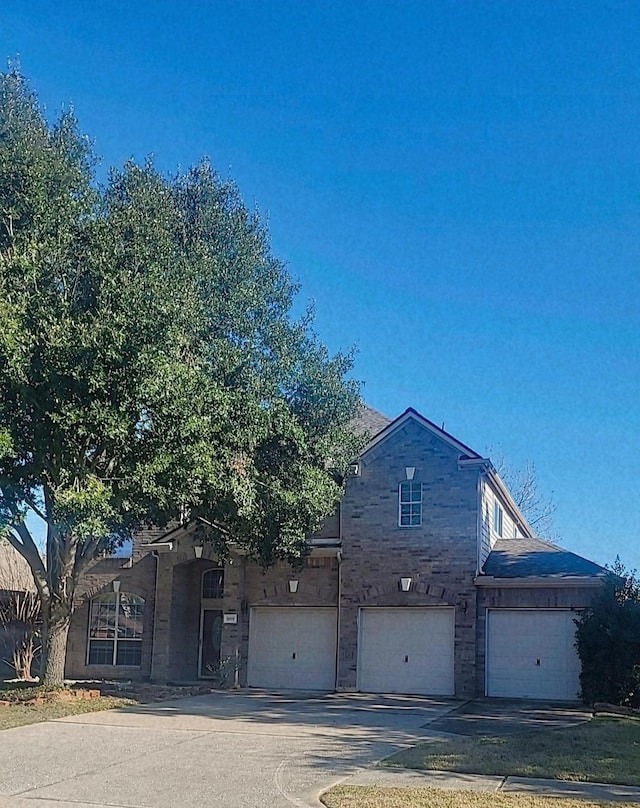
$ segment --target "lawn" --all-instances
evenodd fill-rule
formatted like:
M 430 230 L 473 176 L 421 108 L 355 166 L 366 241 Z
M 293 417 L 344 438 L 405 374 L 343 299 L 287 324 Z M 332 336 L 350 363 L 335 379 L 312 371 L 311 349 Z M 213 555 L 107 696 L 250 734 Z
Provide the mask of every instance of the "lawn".
M 10 701 L 9 705 L 0 706 L 0 730 L 7 729 L 78 714 L 106 710 L 124 706 L 134 703 L 131 699 L 103 696 L 88 699 L 72 697 L 73 690 L 65 689 L 48 691 L 33 685 L 28 687 L 0 688 L 0 701 Z M 28 703 L 38 699 L 41 703 Z
M 616 802 L 616 803 L 585 800 L 578 801 L 571 799 L 527 795 L 438 790 L 429 788 L 413 788 L 409 789 L 354 786 L 350 787 L 336 786 L 321 796 L 321 801 L 329 808 L 596 808 L 596 806 L 607 806 L 619 808 L 630 808 L 637 804 Z
M 107 682 L 77 683 L 66 688 L 47 690 L 39 687 L 37 682 L 0 681 L 0 702 L 9 701 L 9 706 L 0 705 L 0 730 L 79 714 L 99 711 L 139 704 L 146 704 L 198 695 L 209 694 L 215 690 L 208 685 L 179 686 L 175 685 L 158 685 L 142 682 L 138 683 L 130 682 L 125 683 Z M 78 691 L 92 691 L 97 696 L 93 698 L 77 698 Z M 41 703 L 27 703 L 41 699 Z
M 455 772 L 549 778 L 577 781 L 612 783 L 640 786 L 640 720 L 629 718 L 596 718 L 577 727 L 499 737 L 478 737 L 438 739 L 399 752 L 383 761 L 382 765 L 419 769 L 449 771 Z

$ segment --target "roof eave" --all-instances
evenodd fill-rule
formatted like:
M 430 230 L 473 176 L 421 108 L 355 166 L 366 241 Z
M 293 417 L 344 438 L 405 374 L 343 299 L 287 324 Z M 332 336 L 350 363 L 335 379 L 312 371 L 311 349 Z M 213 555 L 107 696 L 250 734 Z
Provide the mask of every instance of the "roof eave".
M 576 587 L 600 587 L 605 581 L 606 576 L 568 576 L 564 577 L 542 576 L 520 577 L 505 578 L 485 575 L 474 577 L 474 584 L 478 587 L 505 588 L 553 588 Z

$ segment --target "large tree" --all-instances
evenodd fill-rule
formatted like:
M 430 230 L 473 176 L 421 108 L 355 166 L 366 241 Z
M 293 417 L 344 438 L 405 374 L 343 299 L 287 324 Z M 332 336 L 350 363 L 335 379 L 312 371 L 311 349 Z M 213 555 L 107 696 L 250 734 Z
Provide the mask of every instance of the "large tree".
M 339 498 L 342 472 L 359 447 L 348 426 L 359 405 L 358 385 L 349 379 L 351 355 L 330 355 L 314 334 L 309 315 L 295 321 L 290 314 L 297 288 L 282 263 L 271 255 L 267 233 L 258 215 L 246 209 L 233 182 L 222 181 L 207 162 L 169 179 L 148 163 L 112 171 L 105 188 L 96 185 L 91 143 L 79 133 L 73 113 L 64 113 L 53 125 L 48 122 L 26 80 L 14 70 L 0 77 L 0 531 L 29 563 L 43 608 L 43 683 L 62 682 L 68 629 L 77 581 L 92 560 L 124 539 L 142 519 L 163 525 L 185 513 L 210 521 L 220 553 L 238 544 L 266 566 L 279 558 L 294 560 L 304 553 L 306 535 L 318 526 Z M 47 524 L 44 559 L 24 518 L 31 509 Z

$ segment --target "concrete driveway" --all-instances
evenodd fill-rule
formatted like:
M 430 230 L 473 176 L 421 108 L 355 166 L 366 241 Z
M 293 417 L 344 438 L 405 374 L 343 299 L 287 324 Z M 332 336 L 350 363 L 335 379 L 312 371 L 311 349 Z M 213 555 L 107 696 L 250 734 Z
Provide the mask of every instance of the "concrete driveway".
M 197 808 L 220 805 L 226 808 L 274 808 L 315 806 L 319 792 L 347 775 L 384 757 L 400 746 L 415 743 L 429 734 L 428 725 L 460 706 L 460 702 L 398 696 L 334 695 L 323 696 L 223 692 L 211 695 L 74 717 L 5 731 L 0 734 L 0 805 L 15 808 Z

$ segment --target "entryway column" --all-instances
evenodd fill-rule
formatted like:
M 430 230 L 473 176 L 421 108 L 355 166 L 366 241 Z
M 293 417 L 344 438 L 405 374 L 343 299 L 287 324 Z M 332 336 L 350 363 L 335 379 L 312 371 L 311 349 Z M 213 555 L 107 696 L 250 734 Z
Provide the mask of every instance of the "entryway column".
M 237 683 L 244 686 L 246 682 L 246 667 L 248 632 L 248 612 L 246 600 L 245 585 L 246 557 L 233 554 L 225 566 L 224 575 L 223 620 L 221 647 L 221 661 L 229 671 L 227 684 L 232 685 Z M 237 622 L 224 622 L 226 616 L 227 621 L 235 620 Z
M 154 616 L 153 637 L 153 646 L 151 672 L 151 681 L 163 683 L 169 679 L 169 662 L 171 618 L 171 599 L 173 588 L 173 577 L 174 557 L 173 553 L 163 553 L 158 555 L 156 560 L 157 566 L 156 592 Z

